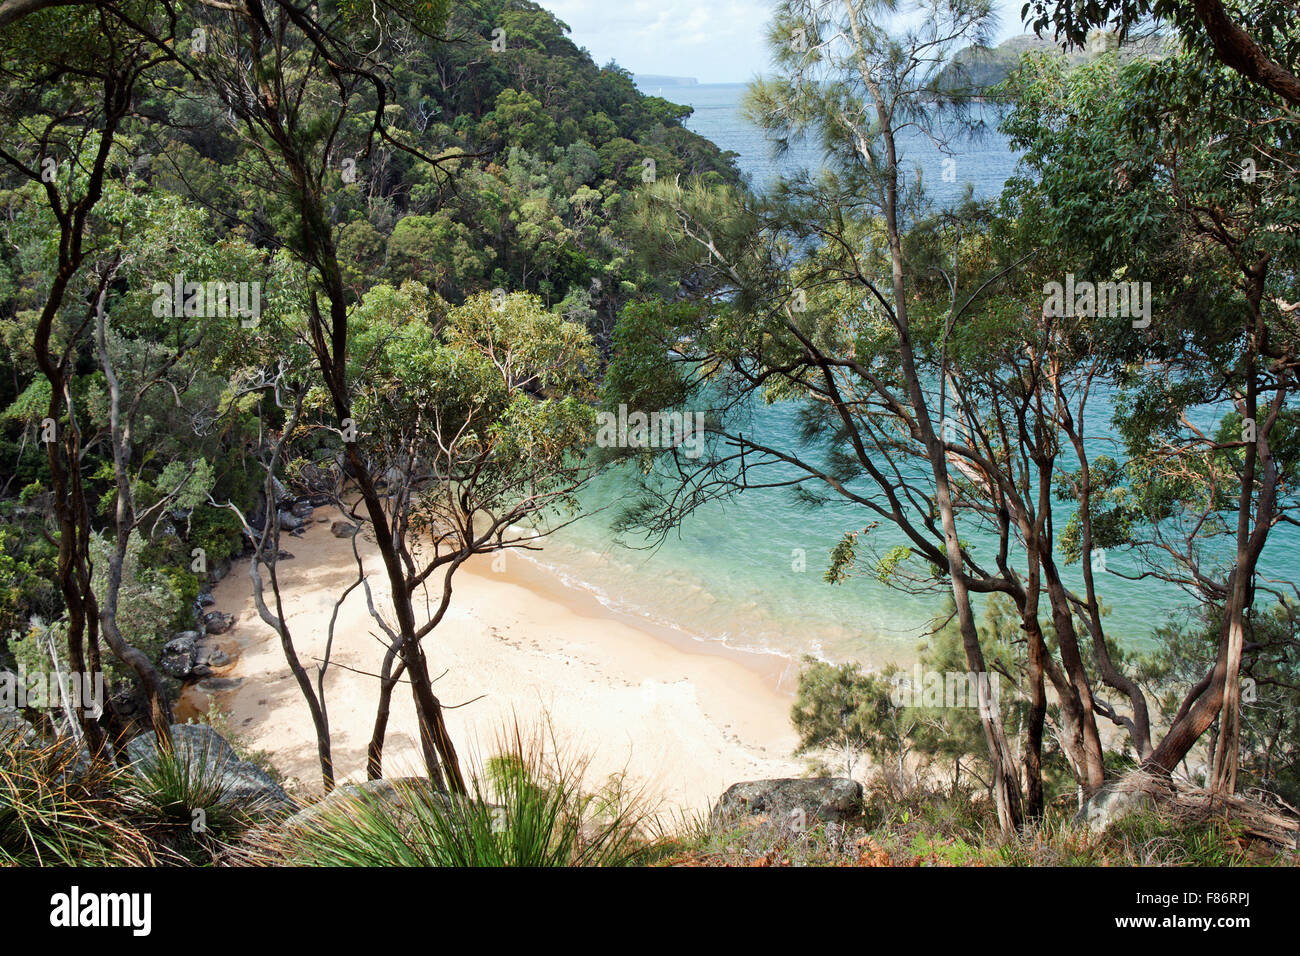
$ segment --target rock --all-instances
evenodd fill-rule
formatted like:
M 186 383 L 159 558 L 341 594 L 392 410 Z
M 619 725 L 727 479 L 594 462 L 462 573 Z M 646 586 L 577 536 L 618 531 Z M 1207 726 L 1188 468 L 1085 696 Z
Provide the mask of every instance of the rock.
M 231 561 L 227 558 L 223 558 L 214 565 L 210 572 L 211 578 L 213 583 L 219 582 L 228 575 L 231 569 Z
M 158 660 L 160 669 L 169 676 L 184 681 L 211 677 L 213 667 L 223 666 L 230 661 L 219 644 L 204 637 L 196 631 L 186 631 L 175 634 L 164 646 Z
M 303 519 L 289 511 L 282 511 L 277 513 L 280 527 L 281 530 L 291 532 L 295 531 L 303 527 Z
M 198 642 L 201 636 L 198 631 L 184 631 L 176 633 L 163 647 L 158 660 L 159 668 L 166 674 L 181 680 L 187 679 L 192 675 L 196 662 L 195 658 Z
M 223 667 L 230 663 L 229 657 L 223 648 L 215 641 L 205 639 L 197 643 L 195 657 L 196 665 L 207 665 L 211 667 Z
M 331 533 L 338 538 L 349 538 L 356 534 L 359 526 L 343 521 L 335 521 L 331 526 Z
M 322 816 L 351 802 L 358 801 L 380 805 L 406 830 L 417 834 L 423 832 L 424 828 L 410 805 L 415 800 L 429 801 L 436 800 L 448 805 L 453 798 L 431 787 L 427 779 L 419 777 L 402 777 L 341 784 L 320 800 L 295 814 L 284 822 L 286 829 L 309 827 L 320 820 Z
M 416 777 L 369 780 L 362 782 L 341 784 L 320 800 L 295 814 L 285 822 L 286 829 L 312 824 L 330 811 L 354 800 L 379 803 L 392 810 L 399 819 L 406 817 L 409 824 L 415 822 L 405 805 L 411 794 L 421 791 L 436 793 L 425 779 Z
M 1139 770 L 1109 781 L 1089 799 L 1076 815 L 1075 824 L 1087 825 L 1093 833 L 1100 833 L 1112 824 L 1135 811 L 1152 807 L 1159 800 L 1169 794 L 1168 783 L 1155 775 Z
M 211 593 L 207 591 L 200 591 L 196 600 L 200 607 L 207 607 L 215 604 L 215 599 Z
M 235 689 L 242 685 L 244 679 L 240 678 L 215 677 L 199 681 L 196 686 L 201 690 L 207 693 L 217 693 Z
M 203 724 L 174 724 L 171 728 L 176 755 L 195 771 L 205 767 L 205 774 L 214 775 L 222 789 L 216 803 L 221 806 L 262 813 L 291 813 L 297 809 L 296 804 L 261 768 L 239 759 L 232 746 L 211 727 Z M 126 748 L 132 770 L 138 773 L 159 758 L 156 734 L 149 732 L 128 742 Z
M 783 778 L 749 781 L 733 784 L 722 795 L 712 813 L 713 821 L 719 822 L 749 815 L 763 814 L 775 821 L 793 817 L 800 809 L 809 821 L 814 817 L 827 821 L 842 821 L 855 815 L 861 807 L 863 790 L 861 784 L 847 778 Z
M 321 515 L 316 517 L 316 522 L 322 524 L 330 522 L 330 518 L 326 515 Z
M 305 519 L 311 516 L 314 510 L 313 506 L 309 501 L 301 500 L 294 503 L 290 509 L 292 514 L 297 517 Z
M 235 620 L 232 615 L 218 611 L 212 611 L 204 615 L 204 625 L 208 634 L 223 634 L 229 631 L 234 626 Z

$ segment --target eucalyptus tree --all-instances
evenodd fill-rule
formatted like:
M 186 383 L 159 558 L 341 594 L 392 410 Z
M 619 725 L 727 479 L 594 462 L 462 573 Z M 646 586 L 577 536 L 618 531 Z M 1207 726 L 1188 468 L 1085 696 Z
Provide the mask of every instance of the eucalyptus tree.
M 788 2 L 779 5 L 768 36 L 778 74 L 751 87 L 747 110 L 780 148 L 804 137 L 821 146 L 823 170 L 784 179 L 771 203 L 760 208 L 729 190 L 661 183 L 647 196 L 646 255 L 673 258 L 695 286 L 716 291 L 705 306 L 631 311 L 617 339 L 610 396 L 651 408 L 711 399 L 717 406 L 709 457 L 693 463 L 675 451 L 664 490 L 643 502 L 629 520 L 660 531 L 705 500 L 762 484 L 816 484 L 899 528 L 913 552 L 934 569 L 952 595 L 968 665 L 977 678 L 981 721 L 992 769 L 992 790 L 1001 827 L 1014 831 L 1024 818 L 1020 777 L 999 709 L 993 704 L 970 595 L 1014 588 L 1004 569 L 975 557 L 958 530 L 960 508 L 942 426 L 947 405 L 944 364 L 927 365 L 925 342 L 938 340 L 1012 264 L 981 275 L 969 256 L 948 259 L 957 229 L 936 242 L 916 241 L 915 235 L 938 236 L 920 184 L 904 157 L 905 136 L 926 139 L 942 148 L 974 123 L 969 111 L 972 91 L 941 75 L 958 49 L 986 41 L 992 17 L 987 2 L 925 3 L 905 12 L 888 3 L 849 0 L 839 3 Z M 774 447 L 756 439 L 733 413 L 757 396 L 806 400 L 809 437 L 827 436 L 832 447 L 821 465 L 817 448 Z M 940 277 L 947 291 L 942 308 L 917 304 L 926 276 Z M 665 378 L 653 357 L 665 344 L 682 363 L 676 376 Z M 1003 534 L 1001 564 L 1010 540 Z
M 372 479 L 371 450 L 353 412 L 354 392 L 348 380 L 350 296 L 339 260 L 336 236 L 325 205 L 326 186 L 363 161 L 379 141 L 411 153 L 435 166 L 455 159 L 422 155 L 393 125 L 389 79 L 380 59 L 399 27 L 393 14 L 408 16 L 412 29 L 431 35 L 445 19 L 445 5 L 409 3 L 362 10 L 352 4 L 302 6 L 238 2 L 197 10 L 194 25 L 196 43 L 182 63 L 192 97 L 218 101 L 247 153 L 240 171 L 263 198 L 266 212 L 247 224 L 293 257 L 308 273 L 304 291 L 305 331 L 351 475 L 362 500 L 388 576 L 404 664 L 414 698 L 426 768 L 433 783 L 445 787 L 444 765 L 453 787 L 461 788 L 457 763 L 417 631 L 415 606 L 404 581 L 400 544 L 392 536 L 380 490 Z
M 390 599 L 394 609 L 404 600 L 421 602 L 423 618 L 409 637 L 383 615 L 366 585 L 368 606 L 388 641 L 381 671 L 380 698 L 368 752 L 368 776 L 380 777 L 391 693 L 406 667 L 405 641 L 421 642 L 435 635 L 451 604 L 455 574 L 473 556 L 537 549 L 544 538 L 579 515 L 577 495 L 598 467 L 585 455 L 595 429 L 594 388 L 597 354 L 586 327 L 545 309 L 533 295 L 482 293 L 453 308 L 410 280 L 399 289 L 379 285 L 370 291 L 352 314 L 354 409 L 370 436 L 374 482 L 384 485 L 385 521 L 403 564 L 402 592 Z
M 1294 27 L 1300 16 L 1300 7 L 1288 0 L 1089 0 L 1025 0 L 1021 16 L 1040 33 L 1050 28 L 1060 42 L 1082 46 L 1092 28 L 1113 29 L 1122 37 L 1151 23 L 1172 24 L 1185 45 L 1198 53 L 1204 66 L 1215 60 L 1295 106 L 1300 106 L 1300 73 L 1297 69 L 1300 47 Z
M 1298 130 L 1267 92 L 1222 67 L 1208 72 L 1188 54 L 1158 64 L 1133 64 L 1121 71 L 1105 59 L 1067 77 L 1048 62 L 1025 69 L 1007 128 L 1027 150 L 1025 160 L 1036 179 L 1021 210 L 1081 273 L 1149 282 L 1155 294 L 1152 315 L 1130 323 L 1099 318 L 1090 322 L 1091 348 L 1119 389 L 1115 418 L 1127 461 L 1088 460 L 1082 416 L 1061 405 L 1059 423 L 1075 449 L 1078 468 L 1063 476 L 1062 492 L 1079 507 L 1063 538 L 1077 556 L 1099 548 L 1128 548 L 1141 563 L 1133 577 L 1174 582 L 1202 604 L 1224 610 L 1215 666 L 1191 687 L 1162 740 L 1154 746 L 1134 735 L 1145 764 L 1168 773 L 1217 719 L 1213 784 L 1226 792 L 1235 786 L 1240 668 L 1256 597 L 1295 597 L 1295 582 L 1263 583 L 1256 570 L 1272 529 L 1295 520 L 1295 446 L 1300 246 L 1296 238 L 1300 198 L 1284 157 L 1296 155 Z M 1098 638 L 1104 630 L 1090 567 L 1085 563 L 1085 593 L 1074 598 L 1085 626 Z M 1146 705 L 1128 688 L 1135 709 Z
M 85 454 L 84 411 L 78 407 L 74 382 L 107 288 L 82 273 L 99 248 L 92 217 L 110 182 L 127 158 L 117 143 L 135 108 L 138 90 L 169 55 L 116 16 L 106 16 L 92 4 L 59 11 L 40 4 L 6 4 L 0 41 L 5 134 L 0 146 L 0 162 L 7 177 L 28 183 L 41 202 L 52 230 L 51 261 L 32 329 L 31 348 L 49 390 L 45 422 L 53 428 L 45 442 L 59 545 L 58 578 L 68 618 L 67 639 L 71 666 L 79 673 L 100 674 L 100 624 L 103 614 L 93 593 L 90 548 L 92 517 L 82 467 Z M 111 625 L 103 635 L 116 655 L 130 664 L 149 693 L 153 723 L 161 739 L 168 739 L 171 709 L 150 661 L 118 636 Z M 83 705 L 77 713 L 93 754 L 101 754 L 106 740 L 90 711 Z M 149 4 L 124 4 L 118 9 L 147 20 Z M 167 17 L 156 15 L 157 35 L 174 38 Z

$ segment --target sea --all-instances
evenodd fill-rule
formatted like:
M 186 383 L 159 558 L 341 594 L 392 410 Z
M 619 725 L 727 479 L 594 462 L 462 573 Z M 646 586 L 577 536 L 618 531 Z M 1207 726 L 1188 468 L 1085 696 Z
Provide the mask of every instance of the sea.
M 663 541 L 616 535 L 610 526 L 635 488 L 636 476 L 623 471 L 602 474 L 583 494 L 583 510 L 591 514 L 545 540 L 544 549 L 531 555 L 570 585 L 593 593 L 604 605 L 681 631 L 693 639 L 795 660 L 808 656 L 834 661 L 857 660 L 872 666 L 910 659 L 943 610 L 945 592 L 908 593 L 879 582 L 868 566 L 840 585 L 824 581 L 832 549 L 846 532 L 865 530 L 874 516 L 846 504 L 809 508 L 790 489 L 758 488 L 700 508 Z M 779 176 L 801 168 L 816 169 L 820 160 L 815 149 L 798 145 L 777 158 L 759 130 L 745 120 L 740 110 L 745 84 L 703 84 L 642 90 L 694 108 L 687 126 L 738 156 L 738 166 L 755 188 L 765 188 Z M 1016 169 L 1018 157 L 998 130 L 994 107 L 987 106 L 982 134 L 953 143 L 947 155 L 916 135 L 902 141 L 902 161 L 913 176 L 916 168 L 937 207 L 956 201 L 969 188 L 977 198 L 994 198 Z M 1104 555 L 1106 572 L 1098 576 L 1109 631 L 1127 650 L 1151 650 L 1159 625 L 1186 623 L 1192 602 L 1178 587 L 1135 577 L 1141 570 L 1132 556 L 1117 552 Z M 754 408 L 750 430 L 766 441 L 793 443 L 798 427 L 797 406 L 787 402 Z M 1299 532 L 1286 527 L 1276 530 L 1264 557 L 1263 573 L 1281 580 L 1297 581 Z M 871 532 L 872 547 L 880 555 L 904 540 L 899 532 L 883 522 Z M 1096 422 L 1091 452 L 1117 452 L 1104 422 Z M 998 542 L 991 536 L 970 539 L 975 555 L 991 560 Z M 1077 565 L 1063 569 L 1069 585 L 1082 588 L 1082 571 Z M 1059 504 L 1053 518 L 1059 530 L 1068 518 L 1068 507 Z

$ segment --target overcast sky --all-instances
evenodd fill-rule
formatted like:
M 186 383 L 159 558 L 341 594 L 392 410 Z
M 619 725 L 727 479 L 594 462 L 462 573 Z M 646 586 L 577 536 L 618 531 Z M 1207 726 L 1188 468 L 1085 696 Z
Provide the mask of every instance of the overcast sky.
M 764 27 L 775 4 L 772 0 L 538 0 L 571 28 L 571 37 L 579 46 L 586 47 L 600 66 L 612 59 L 633 72 L 694 77 L 703 82 L 745 82 L 768 67 L 768 57 L 763 40 Z M 1024 0 L 994 0 L 1001 13 L 997 40 L 1024 32 L 1018 15 Z

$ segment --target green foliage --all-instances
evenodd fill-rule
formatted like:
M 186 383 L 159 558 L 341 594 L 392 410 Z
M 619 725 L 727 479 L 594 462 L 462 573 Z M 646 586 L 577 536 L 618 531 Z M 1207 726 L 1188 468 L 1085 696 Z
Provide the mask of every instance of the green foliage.
M 86 768 L 77 747 L 67 740 L 45 745 L 27 741 L 10 729 L 0 726 L 0 866 L 112 866 L 151 865 L 156 861 L 146 838 L 131 820 L 113 790 L 122 784 L 123 773 L 99 764 Z
M 156 749 L 145 758 L 132 764 L 120 787 L 121 793 L 154 828 L 156 839 L 165 839 L 172 848 L 194 862 L 209 860 L 215 848 L 236 838 L 253 824 L 257 815 L 254 809 L 234 805 L 228 797 L 223 776 L 227 769 L 227 759 L 210 752 L 206 735 L 198 745 L 191 743 L 193 738 L 181 738 L 174 749 Z
M 864 753 L 878 760 L 897 754 L 901 746 L 900 710 L 891 699 L 893 673 L 876 674 L 864 673 L 857 663 L 832 664 L 805 656 L 790 720 L 799 736 L 798 754 L 826 748 L 835 751 L 843 762 L 844 775 L 851 778 L 855 764 Z
M 306 822 L 294 825 L 272 846 L 291 864 L 343 866 L 525 867 L 622 866 L 642 862 L 653 849 L 642 830 L 646 815 L 635 802 L 614 804 L 583 791 L 580 764 L 549 769 L 537 741 L 525 742 L 516 730 L 507 750 L 491 759 L 484 774 L 473 779 L 468 797 L 453 797 L 418 782 L 400 781 L 389 798 L 361 792 L 334 799 Z

